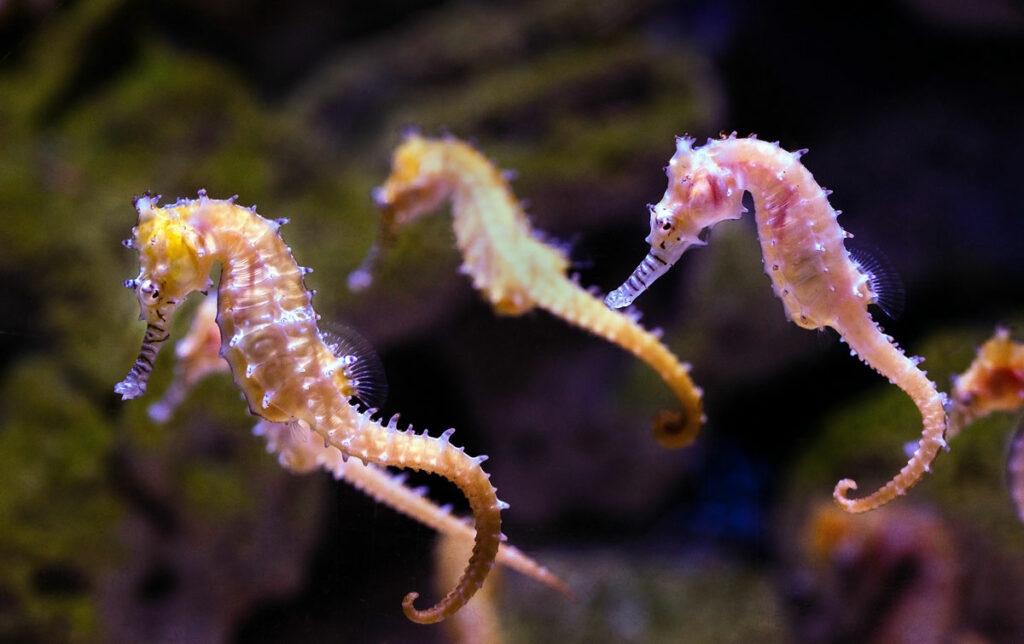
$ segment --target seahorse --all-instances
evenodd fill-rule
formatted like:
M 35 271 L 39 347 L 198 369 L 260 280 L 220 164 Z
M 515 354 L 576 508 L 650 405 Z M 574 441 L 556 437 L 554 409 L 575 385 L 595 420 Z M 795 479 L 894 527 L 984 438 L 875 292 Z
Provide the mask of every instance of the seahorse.
M 248 402 L 251 413 L 269 422 L 286 423 L 297 429 L 308 427 L 342 454 L 368 462 L 421 470 L 448 478 L 467 496 L 474 518 L 475 545 L 471 559 L 457 585 L 435 605 L 422 611 L 413 605 L 419 593 L 408 593 L 401 604 L 408 619 L 418 623 L 437 623 L 459 609 L 480 586 L 492 566 L 502 539 L 500 511 L 504 508 L 481 465 L 486 457 L 471 457 L 449 442 L 451 429 L 438 438 L 398 429 L 396 417 L 383 426 L 371 410 L 360 410 L 348 401 L 355 392 L 345 370 L 347 360 L 336 357 L 316 326 L 319 317 L 312 307 L 313 293 L 305 288 L 303 276 L 309 270 L 299 267 L 278 231 L 287 220 L 270 221 L 230 200 L 215 200 L 200 191 L 197 199 L 183 199 L 162 207 L 149 193 L 133 200 L 140 219 L 126 245 L 139 250 L 140 274 L 124 283 L 136 293 L 147 329 L 138 358 L 125 379 L 114 388 L 125 400 L 143 395 L 157 353 L 169 336 L 168 324 L 176 308 L 193 291 L 205 292 L 214 285 L 209 276 L 215 262 L 221 263 L 217 321 L 222 339 L 221 354 L 230 365 L 234 381 Z
M 953 387 L 951 395 L 950 426 L 947 435 L 951 438 L 975 421 L 996 412 L 1015 412 L 1024 407 L 1024 343 L 1012 338 L 1008 328 L 998 327 L 993 336 L 980 346 L 972 363 L 962 374 L 953 377 Z M 1019 519 L 1024 523 L 1024 420 L 1019 420 L 1009 443 L 1006 473 L 1011 496 Z
M 795 611 L 792 625 L 793 641 L 884 643 L 889 642 L 977 642 L 962 631 L 962 613 L 967 587 L 962 573 L 965 562 L 950 525 L 939 516 L 908 503 L 889 507 L 865 517 L 854 517 L 830 503 L 814 506 L 795 543 L 799 544 L 803 561 L 790 575 L 802 581 L 792 586 L 791 602 L 803 610 Z
M 411 133 L 394 153 L 391 175 L 373 194 L 381 213 L 379 238 L 360 267 L 349 276 L 349 286 L 356 291 L 369 285 L 373 268 L 400 228 L 423 214 L 435 211 L 445 200 L 451 198 L 456 240 L 464 259 L 460 270 L 469 275 L 475 288 L 484 294 L 499 314 L 519 315 L 537 307 L 620 346 L 650 365 L 670 386 L 681 402 L 683 413 L 664 411 L 655 419 L 655 437 L 666 447 L 683 447 L 694 441 L 704 420 L 700 390 L 689 377 L 690 365 L 684 364 L 651 332 L 639 325 L 638 317 L 608 310 L 597 297 L 568 276 L 569 260 L 564 251 L 540 240 L 508 185 L 507 177 L 473 147 L 451 136 L 435 140 Z
M 878 281 L 845 249 L 844 240 L 851 236 L 837 223 L 838 212 L 829 205 L 828 194 L 799 160 L 806 151 L 788 152 L 777 145 L 751 137 L 737 138 L 734 133 L 695 149 L 691 138 L 678 138 L 676 150 L 667 167 L 668 187 L 660 202 L 650 207 L 650 251 L 626 281 L 605 299 L 609 308 L 627 306 L 680 258 L 687 248 L 704 246 L 704 234 L 719 221 L 740 218 L 745 211 L 741 199 L 745 190 L 752 194 L 765 269 L 790 321 L 806 329 L 834 328 L 850 347 L 852 353 L 908 393 L 922 415 L 923 429 L 916 451 L 899 473 L 872 495 L 858 499 L 847 499 L 847 492 L 858 488 L 852 479 L 839 480 L 834 491 L 834 500 L 850 513 L 872 510 L 903 494 L 921 478 L 945 443 L 945 399 L 918 366 L 920 359 L 907 357 L 873 319 L 867 307 L 879 299 Z
M 1006 327 L 998 327 L 993 336 L 979 347 L 975 358 L 967 369 L 961 374 L 953 377 L 953 388 L 951 394 L 951 403 L 949 437 L 955 436 L 965 427 L 975 421 L 992 413 L 1001 411 L 1012 412 L 1024 407 L 1024 343 L 1014 340 Z
M 373 464 L 356 459 L 347 459 L 334 447 L 310 438 L 309 428 L 303 425 L 275 423 L 260 419 L 252 432 L 266 439 L 268 451 L 277 454 L 280 465 L 298 474 L 304 474 L 320 468 L 329 472 L 337 479 L 345 481 L 377 501 L 430 527 L 454 541 L 465 541 L 471 548 L 474 531 L 464 520 L 453 515 L 449 507 L 440 507 L 426 497 L 424 488 L 411 489 L 405 485 L 403 474 L 393 475 Z M 175 346 L 175 376 L 162 399 L 149 407 L 150 416 L 158 422 L 166 422 L 188 393 L 207 375 L 229 371 L 228 362 L 220 356 L 220 330 L 216 323 L 217 297 L 211 293 L 202 302 L 196 312 L 188 333 Z M 371 408 L 381 402 L 383 370 L 375 353 L 359 338 L 352 339 L 351 332 L 339 342 L 352 363 L 348 367 L 356 398 Z M 565 582 L 516 548 L 506 543 L 500 543 L 496 561 L 535 579 L 571 597 L 571 592 Z

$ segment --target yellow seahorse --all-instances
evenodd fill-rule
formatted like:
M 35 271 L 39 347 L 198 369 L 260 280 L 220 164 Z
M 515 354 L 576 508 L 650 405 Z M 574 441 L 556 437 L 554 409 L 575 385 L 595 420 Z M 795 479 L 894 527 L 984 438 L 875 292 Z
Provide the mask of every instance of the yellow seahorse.
M 859 512 L 869 511 L 908 491 L 928 469 L 939 449 L 947 446 L 943 436 L 947 423 L 944 407 L 945 397 L 917 366 L 921 360 L 907 357 L 873 320 L 867 308 L 880 296 L 868 271 L 852 259 L 843 242 L 849 236 L 837 222 L 838 214 L 827 201 L 828 192 L 820 186 L 799 159 L 805 151 L 791 152 L 753 137 L 737 138 L 734 134 L 694 149 L 692 138 L 677 138 L 677 149 L 666 169 L 669 185 L 661 201 L 650 209 L 650 251 L 631 276 L 605 299 L 609 307 L 625 307 L 674 264 L 689 247 L 704 245 L 702 233 L 722 220 L 739 218 L 745 210 L 741 202 L 744 191 L 752 192 L 765 269 L 789 319 L 804 329 L 834 328 L 859 358 L 908 393 L 922 415 L 923 428 L 918 447 L 905 467 L 877 492 L 860 499 L 848 499 L 845 493 L 858 487 L 851 478 L 838 481 L 833 497 L 846 511 Z
M 951 395 L 950 425 L 947 435 L 951 438 L 975 421 L 996 412 L 1014 412 L 1024 407 L 1024 342 L 1014 340 L 1006 327 L 998 327 L 994 335 L 979 347 L 975 358 L 967 370 L 953 378 L 954 385 Z M 1010 493 L 1020 520 L 1024 523 L 1024 420 L 1018 420 L 1016 429 L 1010 440 L 1007 465 L 1007 476 Z
M 568 276 L 569 260 L 563 251 L 539 240 L 502 173 L 473 147 L 453 137 L 432 139 L 410 134 L 393 155 L 392 171 L 386 183 L 373 192 L 381 213 L 381 234 L 361 266 L 349 276 L 349 286 L 356 290 L 367 287 L 372 277 L 372 269 L 383 249 L 390 245 L 398 229 L 421 215 L 434 211 L 447 199 L 451 199 L 456 239 L 464 260 L 461 268 L 500 314 L 518 315 L 537 307 L 619 345 L 649 364 L 669 385 L 682 403 L 683 412 L 661 412 L 655 423 L 655 437 L 666 447 L 681 447 L 692 443 L 704 421 L 700 390 L 689 377 L 690 366 L 682 363 L 661 343 L 656 335 L 642 328 L 635 317 L 608 310 L 600 300 Z
M 307 270 L 299 267 L 277 231 L 286 220 L 269 221 L 230 200 L 213 200 L 201 190 L 198 198 L 161 206 L 149 195 L 134 199 L 139 218 L 128 245 L 138 250 L 141 268 L 139 276 L 124 283 L 135 291 L 147 329 L 138 358 L 126 378 L 114 388 L 126 399 L 142 395 L 157 352 L 169 335 L 167 328 L 171 315 L 191 291 L 206 291 L 213 285 L 209 275 L 216 261 L 221 264 L 217 319 L 222 339 L 221 354 L 229 361 L 235 383 L 248 401 L 251 412 L 267 421 L 311 428 L 322 439 L 345 455 L 369 462 L 427 471 L 450 479 L 466 495 L 473 513 L 476 533 L 473 554 L 459 584 L 435 605 L 422 611 L 413 606 L 418 593 L 408 593 L 402 607 L 408 618 L 419 623 L 435 623 L 457 611 L 480 586 L 492 566 L 502 539 L 500 512 L 504 508 L 481 465 L 485 457 L 471 457 L 449 443 L 451 429 L 439 438 L 398 429 L 394 421 L 383 426 L 370 411 L 360 411 L 348 401 L 355 391 L 346 372 L 347 359 L 335 355 L 318 330 L 311 292 L 305 288 L 302 276 Z
M 949 437 L 955 436 L 965 427 L 975 421 L 992 413 L 1001 411 L 1012 412 L 1024 407 L 1024 343 L 1014 340 L 1006 327 L 998 327 L 993 336 L 979 347 L 975 358 L 967 370 L 953 378 L 953 387 L 950 397 L 951 401 Z
M 451 514 L 450 509 L 437 506 L 419 490 L 406 487 L 402 474 L 392 475 L 378 466 L 355 459 L 346 460 L 337 449 L 318 440 L 311 440 L 309 429 L 302 424 L 289 425 L 261 420 L 253 428 L 253 433 L 266 438 L 268 451 L 276 453 L 282 466 L 296 473 L 303 474 L 320 468 L 329 472 L 337 479 L 345 481 L 377 501 L 435 530 L 454 541 L 465 541 L 471 547 L 474 534 L 472 527 L 463 520 Z M 229 371 L 229 364 L 220 355 L 220 330 L 216 323 L 217 297 L 211 293 L 203 301 L 196 312 L 188 333 L 175 346 L 175 377 L 162 398 L 149 407 L 150 417 L 159 422 L 166 422 L 194 386 L 207 375 Z M 499 545 L 496 561 L 535 579 L 569 596 L 571 592 L 562 580 L 513 546 L 503 543 Z M 375 362 L 377 357 L 364 351 L 345 351 L 357 361 L 349 370 L 361 375 L 361 381 L 378 367 L 359 368 L 359 362 Z M 366 390 L 375 393 L 381 386 L 370 377 L 370 382 L 355 383 L 355 396 L 371 407 L 376 403 L 366 399 Z M 344 339 L 349 346 L 359 344 L 351 339 Z M 445 572 L 445 578 L 458 579 Z

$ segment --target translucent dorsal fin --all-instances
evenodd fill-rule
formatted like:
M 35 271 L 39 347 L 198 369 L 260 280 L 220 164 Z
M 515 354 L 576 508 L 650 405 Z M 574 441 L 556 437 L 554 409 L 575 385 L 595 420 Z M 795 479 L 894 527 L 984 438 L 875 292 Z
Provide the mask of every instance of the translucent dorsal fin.
M 338 358 L 349 357 L 350 359 L 344 367 L 346 376 L 352 384 L 354 396 L 369 408 L 381 409 L 387 397 L 388 388 L 383 364 L 369 341 L 354 329 L 344 324 L 329 322 L 321 322 L 320 334 L 324 342 Z
M 878 249 L 869 246 L 858 245 L 848 248 L 850 258 L 860 272 L 868 278 L 870 288 L 874 298 L 873 303 L 878 305 L 889 318 L 895 320 L 903 313 L 905 302 L 905 290 L 898 273 L 885 254 Z

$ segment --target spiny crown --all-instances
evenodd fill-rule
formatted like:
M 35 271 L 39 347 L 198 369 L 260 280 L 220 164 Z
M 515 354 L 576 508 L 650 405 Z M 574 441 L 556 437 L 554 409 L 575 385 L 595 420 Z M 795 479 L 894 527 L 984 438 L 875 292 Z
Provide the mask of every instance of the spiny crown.
M 139 223 L 133 230 L 134 237 L 131 246 L 139 250 L 141 272 L 137 281 L 138 285 L 147 280 L 156 285 L 165 296 L 181 300 L 191 291 L 204 289 L 208 286 L 212 259 L 207 257 L 197 233 L 187 220 L 190 210 L 209 201 L 201 192 L 199 200 L 180 202 L 166 207 L 156 206 L 159 197 L 145 195 L 135 200 L 135 206 L 139 214 Z
M 732 196 L 733 191 L 725 178 L 726 174 L 712 157 L 708 149 L 715 142 L 709 141 L 708 145 L 696 150 L 692 148 L 692 139 L 684 138 L 677 139 L 677 149 L 666 169 L 669 179 L 669 185 L 665 197 L 671 196 L 674 202 L 688 210 L 700 210 L 721 205 L 726 197 Z

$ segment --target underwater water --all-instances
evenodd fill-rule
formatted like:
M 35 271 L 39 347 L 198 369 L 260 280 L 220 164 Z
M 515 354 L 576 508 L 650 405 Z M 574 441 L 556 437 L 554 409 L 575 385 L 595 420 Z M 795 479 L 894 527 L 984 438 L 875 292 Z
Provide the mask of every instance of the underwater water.
M 652 420 L 679 403 L 653 370 L 621 349 L 541 310 L 499 316 L 462 273 L 448 206 L 408 226 L 382 261 L 371 287 L 354 294 L 345 284 L 377 236 L 379 214 L 370 193 L 389 173 L 390 155 L 411 126 L 430 136 L 452 132 L 516 175 L 511 184 L 536 229 L 565 245 L 580 283 L 606 293 L 620 285 L 647 252 L 648 204 L 660 199 L 676 135 L 756 134 L 789 150 L 810 149 L 802 162 L 826 188 L 853 245 L 885 257 L 902 280 L 907 305 L 898 319 L 872 314 L 945 392 L 999 323 L 1024 336 L 1024 240 L 1016 182 L 1024 169 L 1019 62 L 1024 54 L 1024 12 L 1009 0 L 974 3 L 910 0 L 823 11 L 818 3 L 699 2 L 343 3 L 308 0 L 255 9 L 242 1 L 0 1 L 0 488 L 0 642 L 451 641 L 459 633 L 406 620 L 399 602 L 413 588 L 436 600 L 435 533 L 321 471 L 299 475 L 282 468 L 252 431 L 254 420 L 228 373 L 213 373 L 195 387 L 165 424 L 146 414 L 175 376 L 173 349 L 157 358 L 146 397 L 122 402 L 113 388 L 133 364 L 143 332 L 136 298 L 120 284 L 138 274 L 138 254 L 121 246 L 138 219 L 131 198 L 148 190 L 169 202 L 205 191 L 292 221 L 280 232 L 298 263 L 316 270 L 304 278 L 323 319 L 357 328 L 381 358 L 390 391 L 382 411 L 437 436 L 451 426 L 468 453 L 489 455 L 484 466 L 509 508 L 501 513 L 508 540 L 567 582 L 575 600 L 507 570 L 489 592 L 497 625 L 488 638 L 510 642 L 711 642 L 1024 641 L 1024 532 L 1007 487 L 1007 444 L 1021 415 L 997 413 L 966 428 L 906 496 L 873 513 L 846 516 L 830 499 L 836 480 L 855 477 L 867 494 L 906 463 L 904 444 L 921 436 L 921 418 L 908 397 L 854 357 L 833 331 L 804 331 L 788 321 L 765 275 L 752 215 L 714 228 L 706 248 L 691 250 L 635 304 L 703 390 L 707 421 L 693 446 L 667 450 L 652 438 Z M 408 482 L 466 515 L 462 494 L 439 477 L 412 474 Z M 194 295 L 169 326 L 173 341 L 184 337 L 201 298 Z

